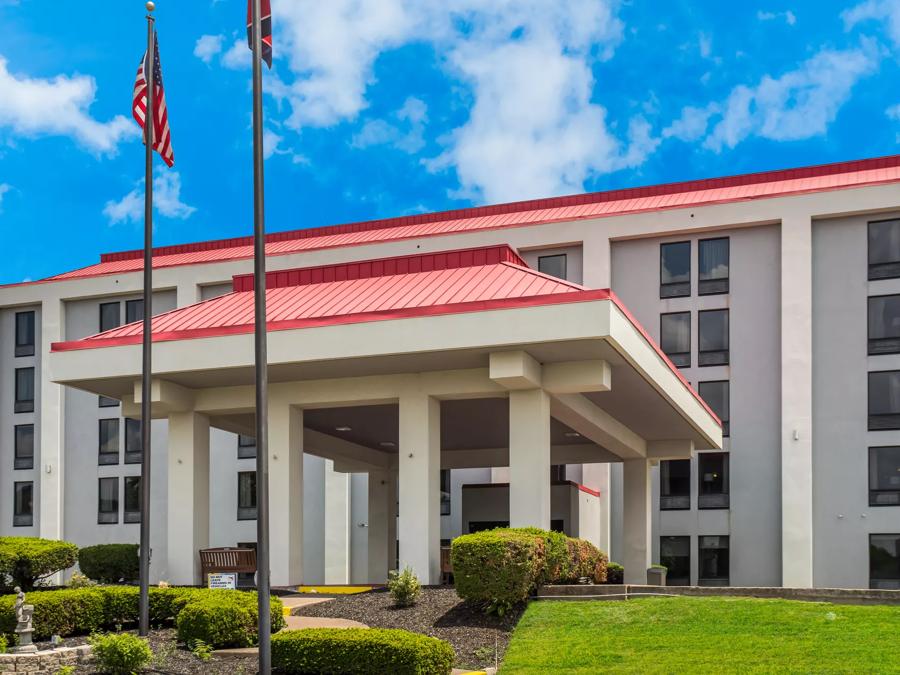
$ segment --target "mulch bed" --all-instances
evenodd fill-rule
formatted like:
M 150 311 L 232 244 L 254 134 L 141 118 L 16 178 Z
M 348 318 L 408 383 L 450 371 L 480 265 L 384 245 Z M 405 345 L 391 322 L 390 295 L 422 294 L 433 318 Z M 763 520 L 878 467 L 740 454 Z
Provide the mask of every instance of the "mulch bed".
M 457 653 L 457 667 L 475 669 L 494 666 L 496 648 L 496 663 L 501 662 L 511 634 L 523 612 L 525 607 L 516 608 L 502 617 L 489 616 L 461 601 L 452 587 L 425 587 L 415 606 L 407 608 L 395 608 L 389 592 L 385 590 L 336 597 L 331 601 L 296 609 L 294 613 L 304 616 L 340 618 L 358 621 L 371 627 L 386 628 L 398 628 L 429 635 L 448 641 Z

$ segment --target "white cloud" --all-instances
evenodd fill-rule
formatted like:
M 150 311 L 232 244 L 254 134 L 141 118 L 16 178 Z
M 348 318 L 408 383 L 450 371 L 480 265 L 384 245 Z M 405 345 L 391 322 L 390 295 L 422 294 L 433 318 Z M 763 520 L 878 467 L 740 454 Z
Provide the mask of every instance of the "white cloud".
M 354 135 L 350 144 L 358 148 L 364 148 L 377 145 L 390 145 L 406 153 L 414 154 L 420 151 L 425 145 L 424 132 L 427 121 L 427 106 L 422 100 L 415 97 L 408 97 L 401 108 L 393 113 L 392 117 L 397 123 L 391 123 L 383 119 L 368 120 L 358 133 Z
M 101 122 L 89 115 L 88 111 L 96 96 L 96 84 L 94 78 L 80 75 L 71 77 L 60 75 L 47 79 L 19 77 L 9 72 L 6 59 L 0 55 L 0 127 L 9 127 L 15 133 L 28 137 L 49 136 L 69 136 L 94 153 L 113 154 L 122 140 L 139 137 L 139 127 L 119 114 L 107 122 Z
M 221 61 L 223 66 L 227 68 L 236 69 L 249 68 L 252 64 L 251 53 L 247 46 L 246 39 L 238 39 L 235 40 L 229 49 L 223 53 Z
M 885 113 L 888 118 L 896 121 L 900 121 L 900 104 L 895 104 L 886 109 Z
M 210 64 L 213 58 L 222 52 L 223 46 L 224 36 L 220 35 L 203 35 L 197 41 L 193 53 L 197 57 L 205 63 Z
M 756 86 L 740 85 L 734 88 L 728 98 L 721 106 L 721 118 L 705 141 L 706 147 L 718 152 L 725 147 L 732 148 L 749 136 L 757 136 L 773 140 L 800 140 L 823 134 L 849 96 L 856 83 L 877 68 L 879 57 L 876 46 L 864 42 L 860 48 L 844 50 L 823 49 L 796 69 L 774 78 L 766 74 Z
M 685 106 L 682 110 L 680 117 L 663 130 L 661 134 L 663 138 L 676 138 L 683 141 L 695 141 L 705 136 L 710 119 L 714 113 L 718 112 L 718 107 L 715 103 L 704 107 Z
M 154 178 L 153 183 L 154 193 L 153 195 L 155 212 L 167 217 L 182 220 L 186 220 L 196 211 L 195 207 L 187 205 L 181 201 L 181 181 L 179 172 L 170 170 L 163 173 Z M 103 212 L 111 224 L 116 224 L 122 222 L 143 222 L 144 202 L 143 179 L 135 188 L 118 201 L 112 200 L 106 203 Z
M 284 139 L 281 135 L 277 134 L 273 130 L 266 128 L 263 132 L 263 150 L 264 158 L 268 159 L 275 154 L 279 152 L 279 147 Z
M 710 57 L 712 52 L 712 37 L 704 33 L 700 33 L 698 42 L 699 44 L 699 50 L 701 57 L 705 59 Z
M 757 20 L 762 21 L 783 20 L 788 26 L 794 26 L 797 21 L 796 16 L 793 12 L 789 10 L 782 12 L 776 12 L 759 10 L 757 13 Z
M 2 206 L 3 200 L 4 195 L 12 189 L 11 185 L 7 183 L 0 183 L 0 210 L 2 210 Z
M 859 23 L 871 20 L 881 21 L 885 23 L 889 34 L 892 40 L 896 45 L 900 46 L 900 0 L 868 0 L 842 12 L 841 17 L 847 31 L 853 28 Z

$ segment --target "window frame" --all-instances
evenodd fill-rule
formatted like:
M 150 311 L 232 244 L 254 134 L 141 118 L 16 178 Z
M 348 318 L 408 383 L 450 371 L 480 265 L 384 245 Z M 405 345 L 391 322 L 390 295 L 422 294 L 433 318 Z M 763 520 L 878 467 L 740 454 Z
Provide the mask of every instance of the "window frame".
M 31 481 L 15 481 L 13 484 L 13 527 L 34 527 L 34 480 Z M 20 489 L 24 488 L 26 485 L 30 491 L 30 509 L 26 510 L 20 510 Z
M 550 254 L 538 256 L 538 271 L 543 274 L 567 281 L 568 267 L 567 253 L 556 253 L 554 254 Z M 559 276 L 545 271 L 541 269 L 542 261 L 562 258 L 562 269 L 563 275 Z
M 879 225 L 885 223 L 896 223 L 900 228 L 900 219 L 894 218 L 880 220 L 867 221 L 867 279 L 870 281 L 896 278 L 900 278 L 900 258 L 886 262 L 878 263 L 872 263 L 872 238 L 871 234 L 873 225 Z M 877 273 L 882 269 L 887 273 L 881 274 Z
M 692 361 L 691 357 L 692 333 L 692 317 L 690 311 L 677 311 L 673 312 L 665 312 L 660 314 L 659 334 L 660 336 L 660 348 L 669 360 L 678 368 L 690 368 Z M 673 316 L 687 316 L 688 331 L 687 344 L 688 350 L 685 352 L 674 352 L 670 354 L 663 349 L 664 336 L 663 333 L 664 317 L 670 317 Z M 680 363 L 681 357 L 686 357 L 684 363 Z
M 900 378 L 900 370 L 891 369 L 887 370 L 867 371 L 867 431 L 879 431 L 900 430 L 900 406 L 899 404 L 897 412 L 881 413 L 872 414 L 872 384 L 873 376 L 888 373 L 895 373 L 898 378 Z M 886 420 L 881 424 L 877 424 L 873 427 L 873 418 L 876 420 Z M 889 418 L 893 418 L 892 422 Z
M 868 502 L 870 507 L 896 507 L 900 506 L 900 485 L 894 490 L 877 488 L 872 482 L 877 482 L 877 477 L 873 469 L 875 455 L 882 450 L 894 450 L 900 455 L 900 446 L 896 445 L 886 445 L 882 446 L 869 446 L 868 451 Z M 892 503 L 888 502 L 878 502 L 878 496 L 884 494 L 893 494 L 897 500 Z
M 254 437 L 238 434 L 237 443 L 237 459 L 255 459 L 257 455 L 257 447 L 256 440 Z M 245 443 L 246 439 L 252 440 L 252 444 Z M 252 452 L 248 451 L 247 448 L 252 448 Z
M 730 554 L 731 550 L 730 543 L 730 535 L 699 535 L 697 539 L 698 561 L 698 573 L 697 586 L 730 586 Z M 728 572 L 726 577 L 706 577 L 702 576 L 703 570 L 703 558 L 702 553 L 706 550 L 720 551 L 722 550 L 726 551 Z M 703 548 L 703 540 L 711 537 L 714 537 L 720 540 L 724 539 L 727 545 L 724 547 L 710 548 L 712 547 Z
M 97 509 L 97 522 L 101 525 L 112 525 L 119 524 L 120 497 L 119 492 L 119 478 L 117 477 L 99 477 L 97 485 L 98 486 Z M 103 503 L 103 497 L 102 486 L 106 483 L 114 486 L 113 494 L 114 510 L 109 510 L 105 511 L 102 509 Z
M 120 406 L 120 401 L 116 399 L 110 398 L 99 394 L 98 399 L 98 408 L 111 408 Z
M 141 483 L 142 477 L 139 475 L 123 476 L 123 523 L 128 524 L 139 524 L 141 521 Z M 136 483 L 137 487 L 137 501 L 136 508 L 129 509 L 129 483 Z
M 884 298 L 897 298 L 900 302 L 900 294 L 895 293 L 867 295 L 867 355 L 874 356 L 893 354 L 900 353 L 900 331 L 898 331 L 898 335 L 893 337 L 884 337 L 872 338 L 872 320 L 871 316 L 873 301 L 878 301 Z M 874 352 L 872 348 L 885 343 L 889 343 L 886 349 L 876 350 Z
M 440 499 L 440 516 L 451 516 L 452 502 L 452 486 L 450 469 L 440 469 L 439 485 Z
M 143 298 L 134 299 L 125 301 L 125 324 L 134 323 L 143 320 Z M 129 319 L 129 315 L 132 313 L 131 309 L 140 303 L 141 309 L 138 318 Z
M 713 411 L 719 418 L 722 423 L 722 429 L 723 437 L 730 437 L 730 380 L 726 379 L 719 380 L 708 380 L 697 382 L 697 392 L 706 402 L 706 398 L 703 395 L 701 390 L 704 385 L 708 385 L 725 384 L 725 394 L 727 403 L 724 418 L 720 413 L 721 411 L 714 410 L 712 405 L 708 404 Z
M 258 497 L 256 475 L 256 470 L 251 471 L 239 471 L 237 475 L 237 521 L 250 520 L 256 520 L 258 517 Z M 247 476 L 252 476 L 253 480 L 253 506 L 242 506 L 242 494 L 241 490 L 242 478 Z
M 690 240 L 682 240 L 684 241 L 666 242 L 660 242 L 659 259 L 659 295 L 660 299 L 667 299 L 681 297 L 690 297 L 692 292 L 692 286 L 691 282 L 692 272 L 692 244 Z M 663 251 L 668 247 L 674 247 L 677 246 L 687 246 L 688 253 L 687 280 L 675 282 L 663 282 L 665 268 Z
M 30 470 L 34 468 L 34 430 L 35 426 L 33 423 L 14 425 L 14 470 Z M 26 456 L 20 456 L 20 430 L 31 428 L 31 454 Z
M 661 535 L 659 538 L 660 554 L 659 556 L 660 564 L 667 568 L 666 581 L 667 586 L 691 586 L 691 554 L 692 544 L 690 535 Z M 663 551 L 663 542 L 667 540 L 669 541 L 680 540 L 687 540 L 687 556 L 664 556 Z M 677 577 L 672 578 L 668 575 L 672 568 L 671 566 L 666 564 L 666 559 L 675 557 L 681 558 L 686 557 L 687 561 L 687 578 Z M 684 578 L 684 583 L 671 583 L 673 579 L 679 582 Z
M 121 301 L 115 301 L 113 302 L 105 302 L 99 304 L 98 328 L 100 333 L 120 327 L 122 325 L 121 320 Z M 104 327 L 104 308 L 109 308 L 114 306 L 116 309 L 116 321 L 115 325 Z
M 35 352 L 36 334 L 36 314 L 34 310 L 15 312 L 14 357 L 21 357 L 34 356 Z M 30 319 L 30 342 L 20 342 L 20 321 Z
M 717 309 L 698 310 L 697 335 L 698 367 L 705 367 L 729 365 L 730 361 L 730 312 L 729 308 L 721 308 Z M 707 350 L 701 349 L 702 329 L 702 320 L 704 315 L 708 316 L 715 313 L 722 314 L 726 317 L 725 334 L 725 349 Z M 723 354 L 725 360 L 721 360 Z
M 725 510 L 730 509 L 730 453 L 725 451 L 717 451 L 715 452 L 703 452 L 697 453 L 698 497 L 698 510 Z M 703 488 L 704 482 L 703 477 L 704 473 L 702 463 L 707 458 L 722 456 L 723 492 L 704 493 Z
M 682 459 L 680 460 L 664 460 L 660 462 L 660 470 L 659 507 L 661 511 L 682 511 L 691 509 L 691 491 L 693 467 L 690 459 Z M 671 491 L 664 491 L 667 487 L 667 479 L 671 469 L 673 462 L 685 462 L 688 468 L 687 477 L 687 489 L 686 494 L 672 494 Z
M 869 533 L 869 589 L 900 589 L 900 543 L 897 547 L 897 577 L 893 579 L 877 579 L 880 581 L 895 582 L 890 585 L 874 585 L 875 580 L 873 577 L 872 555 L 873 543 L 873 539 L 877 537 L 894 537 L 900 540 L 900 533 L 887 533 L 879 532 L 877 533 Z
M 143 457 L 143 449 L 142 444 L 143 440 L 140 420 L 126 417 L 124 427 L 124 464 L 141 464 Z M 137 428 L 136 442 L 141 449 L 137 450 L 131 449 L 131 442 L 128 440 L 133 437 L 129 432 L 129 426 Z
M 14 413 L 27 413 L 34 412 L 35 406 L 36 389 L 35 382 L 35 369 L 32 365 L 28 367 L 16 368 L 14 373 L 15 381 Z M 31 371 L 31 398 L 27 399 L 21 398 L 20 385 L 20 373 L 25 373 Z
M 729 294 L 730 290 L 730 237 L 728 236 L 698 239 L 698 296 Z M 704 279 L 701 267 L 703 244 L 710 242 L 717 242 L 722 241 L 727 242 L 727 272 L 725 277 L 719 277 Z
M 98 466 L 118 465 L 120 462 L 121 442 L 120 437 L 120 418 L 102 418 L 98 420 Z M 115 433 L 107 436 L 114 439 L 115 451 L 109 450 L 104 451 L 104 427 L 113 427 Z

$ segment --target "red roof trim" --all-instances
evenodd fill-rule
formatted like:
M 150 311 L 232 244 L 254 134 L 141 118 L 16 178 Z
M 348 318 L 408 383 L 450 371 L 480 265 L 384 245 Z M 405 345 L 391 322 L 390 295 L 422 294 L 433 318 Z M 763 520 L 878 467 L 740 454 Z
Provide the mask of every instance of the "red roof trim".
M 431 271 L 509 263 L 527 268 L 527 263 L 508 245 L 495 246 L 426 253 L 294 269 L 271 271 L 266 274 L 266 289 L 298 286 L 395 275 L 412 274 Z M 248 292 L 254 290 L 254 276 L 250 274 L 233 276 L 233 292 Z
M 375 220 L 272 233 L 266 236 L 267 243 L 422 224 L 452 220 L 513 213 L 523 211 L 564 207 L 667 195 L 695 191 L 737 187 L 764 183 L 824 176 L 900 166 L 900 155 L 888 156 L 795 168 L 630 188 L 523 201 Z M 253 237 L 232 238 L 160 247 L 153 249 L 153 256 L 160 256 L 213 250 L 253 244 Z M 111 262 L 142 258 L 143 250 L 126 251 L 101 254 L 101 262 Z

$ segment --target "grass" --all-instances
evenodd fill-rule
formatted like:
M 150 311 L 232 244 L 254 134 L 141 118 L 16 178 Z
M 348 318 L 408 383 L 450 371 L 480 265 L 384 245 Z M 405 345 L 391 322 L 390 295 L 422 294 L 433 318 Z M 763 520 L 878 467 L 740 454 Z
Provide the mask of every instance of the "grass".
M 900 606 L 860 606 L 780 600 L 678 597 L 674 598 L 648 598 L 625 601 L 532 601 L 514 632 L 501 669 L 501 675 L 529 673 L 731 673 L 900 673 L 897 645 L 900 634 Z

